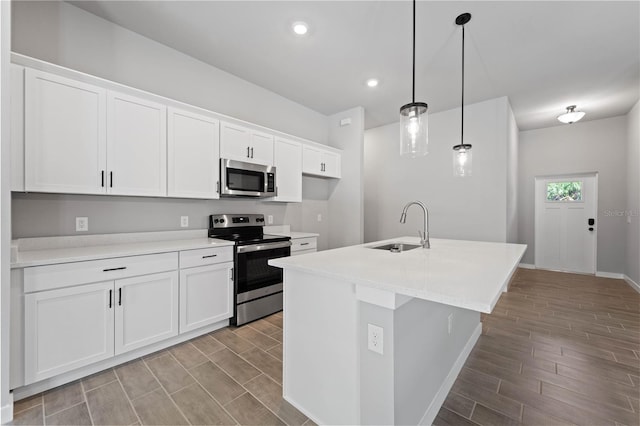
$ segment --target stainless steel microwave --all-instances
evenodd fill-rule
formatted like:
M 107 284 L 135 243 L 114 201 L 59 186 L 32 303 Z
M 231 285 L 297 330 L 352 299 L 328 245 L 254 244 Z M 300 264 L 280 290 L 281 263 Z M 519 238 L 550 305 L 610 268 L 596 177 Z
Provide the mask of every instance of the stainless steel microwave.
M 278 195 L 275 181 L 276 175 L 276 167 L 255 164 L 226 159 L 220 159 L 220 195 L 227 197 L 237 196 L 250 197 L 270 197 Z

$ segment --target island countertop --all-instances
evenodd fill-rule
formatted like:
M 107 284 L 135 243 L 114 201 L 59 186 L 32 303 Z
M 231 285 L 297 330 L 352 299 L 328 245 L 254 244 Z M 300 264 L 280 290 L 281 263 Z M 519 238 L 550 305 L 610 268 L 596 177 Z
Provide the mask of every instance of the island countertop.
M 358 285 L 380 289 L 407 296 L 486 313 L 490 313 L 525 252 L 527 245 L 516 244 L 440 239 L 431 239 L 431 249 L 418 248 L 398 253 L 370 248 L 386 243 L 397 242 L 420 244 L 417 237 L 401 237 L 393 239 L 313 253 L 301 256 L 270 259 L 269 264 L 277 267 L 311 273 Z

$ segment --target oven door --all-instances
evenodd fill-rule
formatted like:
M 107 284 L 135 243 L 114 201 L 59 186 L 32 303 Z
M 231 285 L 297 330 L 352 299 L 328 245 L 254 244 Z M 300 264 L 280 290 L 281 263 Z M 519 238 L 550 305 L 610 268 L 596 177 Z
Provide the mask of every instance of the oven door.
M 277 292 L 282 291 L 283 274 L 282 269 L 268 265 L 268 261 L 271 259 L 290 256 L 291 241 L 284 241 L 280 242 L 256 244 L 237 247 L 236 254 L 235 270 L 236 276 L 236 299 L 237 303 L 241 303 Z

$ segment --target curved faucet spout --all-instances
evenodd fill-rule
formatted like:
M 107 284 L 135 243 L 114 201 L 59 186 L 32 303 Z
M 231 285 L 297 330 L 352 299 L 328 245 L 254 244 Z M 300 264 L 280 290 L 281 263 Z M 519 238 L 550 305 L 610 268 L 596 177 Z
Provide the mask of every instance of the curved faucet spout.
M 406 223 L 407 209 L 412 205 L 418 205 L 423 211 L 424 225 L 423 232 L 418 231 L 420 238 L 421 238 L 420 243 L 422 247 L 427 249 L 430 248 L 429 233 L 429 215 L 427 207 L 423 203 L 419 201 L 411 201 L 404 206 L 400 219 L 400 223 Z

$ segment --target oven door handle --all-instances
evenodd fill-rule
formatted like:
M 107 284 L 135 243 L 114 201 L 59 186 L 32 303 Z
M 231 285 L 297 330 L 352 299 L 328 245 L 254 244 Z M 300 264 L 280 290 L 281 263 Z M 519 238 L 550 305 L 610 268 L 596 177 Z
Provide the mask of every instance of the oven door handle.
M 292 245 L 291 241 L 284 241 L 282 242 L 264 243 L 247 245 L 243 246 L 237 246 L 237 253 L 243 253 L 267 250 L 281 248 L 289 247 Z

